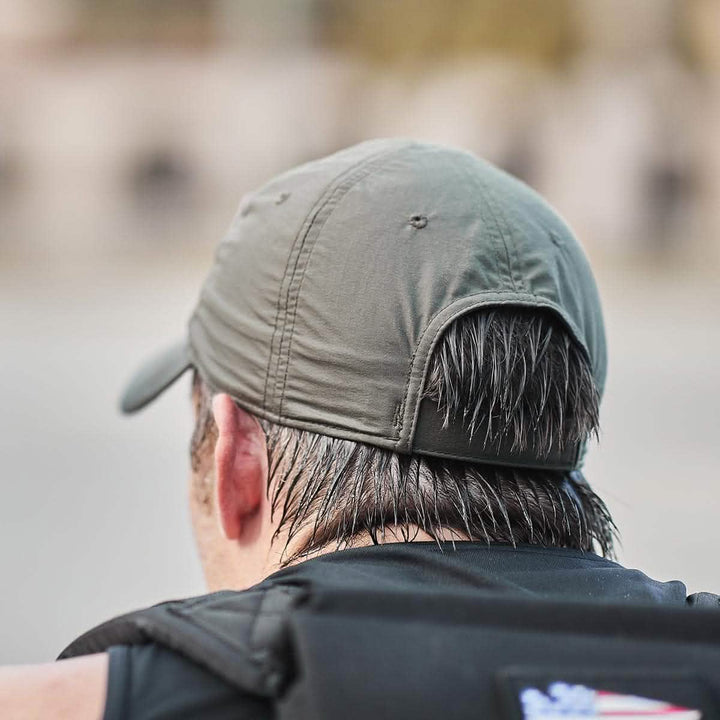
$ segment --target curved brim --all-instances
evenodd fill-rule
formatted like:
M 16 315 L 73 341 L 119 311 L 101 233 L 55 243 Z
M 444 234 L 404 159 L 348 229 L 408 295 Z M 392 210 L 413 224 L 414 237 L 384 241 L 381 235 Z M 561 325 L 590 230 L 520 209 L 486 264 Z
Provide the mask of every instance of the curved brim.
M 151 402 L 170 386 L 192 366 L 186 340 L 173 345 L 152 357 L 138 369 L 126 387 L 120 398 L 120 408 L 122 412 L 128 414 L 133 413 L 141 409 Z

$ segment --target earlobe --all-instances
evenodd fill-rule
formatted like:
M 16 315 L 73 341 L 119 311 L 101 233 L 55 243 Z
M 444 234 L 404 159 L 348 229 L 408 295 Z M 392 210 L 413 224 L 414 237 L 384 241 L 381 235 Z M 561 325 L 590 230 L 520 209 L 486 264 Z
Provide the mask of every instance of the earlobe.
M 222 533 L 228 540 L 241 540 L 245 529 L 249 523 L 260 511 L 267 475 L 267 461 L 264 435 L 256 420 L 242 408 L 238 407 L 228 394 L 218 394 L 213 399 L 213 412 L 218 432 L 218 437 L 215 448 L 215 488 L 219 522 Z

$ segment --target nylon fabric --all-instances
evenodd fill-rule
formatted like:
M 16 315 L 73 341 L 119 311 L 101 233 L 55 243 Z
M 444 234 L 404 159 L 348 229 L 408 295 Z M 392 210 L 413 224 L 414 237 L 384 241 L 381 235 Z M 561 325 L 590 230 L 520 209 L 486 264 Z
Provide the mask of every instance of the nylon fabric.
M 602 314 L 597 288 L 583 250 L 564 222 L 536 192 L 511 176 L 465 151 L 401 139 L 366 142 L 282 174 L 245 199 L 219 249 L 188 326 L 189 359 L 213 391 L 229 393 L 246 410 L 275 422 L 344 439 L 365 442 L 399 452 L 435 455 L 469 461 L 568 470 L 581 466 L 582 448 L 552 449 L 548 457 L 520 456 L 505 447 L 485 447 L 471 441 L 460 419 L 430 435 L 416 430 L 441 425 L 431 404 L 421 402 L 431 354 L 447 323 L 465 313 L 496 305 L 543 307 L 555 314 L 587 354 L 600 392 L 604 387 L 607 361 Z M 126 411 L 137 410 L 163 390 L 176 367 L 137 376 L 122 403 Z

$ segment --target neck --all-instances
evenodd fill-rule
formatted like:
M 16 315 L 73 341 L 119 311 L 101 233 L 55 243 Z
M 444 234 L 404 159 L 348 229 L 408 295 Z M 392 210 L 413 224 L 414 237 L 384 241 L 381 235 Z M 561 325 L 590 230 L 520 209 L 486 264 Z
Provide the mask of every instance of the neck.
M 325 545 L 321 548 L 307 552 L 303 549 L 312 544 L 312 536 L 311 532 L 306 533 L 292 539 L 290 543 L 281 543 L 278 537 L 275 542 L 285 551 L 281 551 L 279 560 L 274 568 L 269 574 L 285 567 L 291 566 L 312 558 L 334 552 L 341 549 L 353 548 L 390 543 L 406 542 L 467 541 L 469 537 L 451 529 L 446 529 L 434 537 L 415 525 L 404 526 L 396 525 L 385 526 L 382 532 L 377 533 L 374 538 L 367 532 L 358 533 L 350 541 Z

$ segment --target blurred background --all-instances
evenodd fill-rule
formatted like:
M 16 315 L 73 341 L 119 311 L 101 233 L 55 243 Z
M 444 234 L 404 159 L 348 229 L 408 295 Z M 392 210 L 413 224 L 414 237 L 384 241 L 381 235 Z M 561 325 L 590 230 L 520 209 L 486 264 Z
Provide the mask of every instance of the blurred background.
M 204 591 L 185 506 L 190 388 L 176 389 L 132 421 L 118 416 L 115 403 L 122 383 L 146 353 L 181 335 L 215 245 L 229 223 L 241 195 L 282 169 L 370 137 L 400 135 L 465 146 L 508 169 L 544 193 L 576 229 L 594 265 L 605 304 L 611 358 L 600 445 L 590 450 L 586 475 L 614 512 L 623 539 L 619 560 L 663 580 L 684 579 L 690 591 L 720 589 L 718 562 L 720 353 L 720 1 L 706 0 L 259 0 L 0 0 L 0 470 L 2 481 L 0 508 L 0 662 L 48 661 L 79 632 L 114 614 L 173 597 Z

